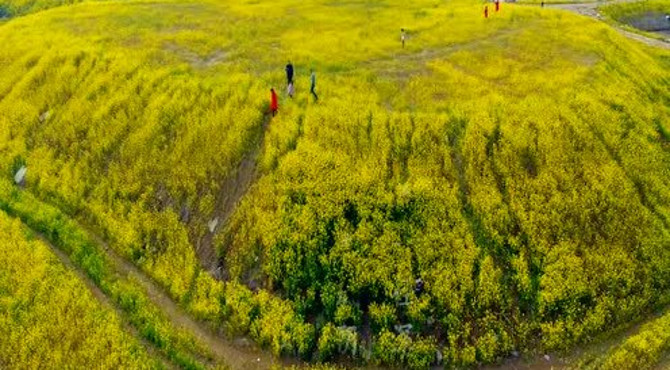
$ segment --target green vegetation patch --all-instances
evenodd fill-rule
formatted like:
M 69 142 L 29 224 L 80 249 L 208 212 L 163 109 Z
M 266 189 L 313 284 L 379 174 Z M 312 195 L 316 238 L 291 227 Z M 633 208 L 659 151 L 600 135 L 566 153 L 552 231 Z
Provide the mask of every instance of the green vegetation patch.
M 0 0 L 0 19 L 18 16 L 41 11 L 51 8 L 67 5 L 75 4 L 80 2 L 83 0 Z
M 670 2 L 663 0 L 643 0 L 645 1 L 623 2 L 608 4 L 600 7 L 600 10 L 617 21 L 624 22 L 628 19 L 648 13 L 664 14 L 670 14 Z

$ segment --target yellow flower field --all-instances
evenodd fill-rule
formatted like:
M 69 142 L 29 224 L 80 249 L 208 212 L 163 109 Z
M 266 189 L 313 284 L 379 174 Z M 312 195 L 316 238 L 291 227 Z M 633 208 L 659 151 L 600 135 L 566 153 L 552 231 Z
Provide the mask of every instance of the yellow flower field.
M 516 352 L 526 354 L 569 350 L 668 303 L 670 292 L 670 53 L 629 40 L 606 24 L 559 10 L 503 3 L 499 13 L 490 2 L 488 20 L 483 15 L 484 3 L 467 1 L 331 0 L 112 1 L 76 3 L 11 18 L 0 24 L 0 174 L 9 181 L 20 167 L 27 167 L 25 190 L 95 230 L 119 253 L 156 281 L 192 316 L 228 333 L 247 335 L 274 354 L 325 362 L 343 360 L 420 368 L 439 363 L 452 367 L 496 363 Z M 296 97 L 287 97 L 284 67 L 289 60 L 296 66 Z M 270 87 L 280 92 L 278 116 L 269 117 Z M 315 71 L 318 102 L 310 96 L 310 69 Z M 400 47 L 400 28 L 408 30 L 405 48 Z

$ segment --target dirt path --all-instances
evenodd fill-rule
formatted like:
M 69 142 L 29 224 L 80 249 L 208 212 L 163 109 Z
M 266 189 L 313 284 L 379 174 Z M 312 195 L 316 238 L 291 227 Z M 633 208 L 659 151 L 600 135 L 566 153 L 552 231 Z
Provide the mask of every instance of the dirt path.
M 199 343 L 222 363 L 233 369 L 267 369 L 279 366 L 299 365 L 300 361 L 290 358 L 276 358 L 267 351 L 263 351 L 254 343 L 246 338 L 227 339 L 224 333 L 215 331 L 208 324 L 194 319 L 179 306 L 163 288 L 137 266 L 121 256 L 84 221 L 73 219 L 81 230 L 104 252 L 115 272 L 121 276 L 135 280 L 146 292 L 148 297 L 162 312 L 175 327 L 187 331 L 197 339 Z M 256 159 L 263 145 L 267 126 L 271 120 L 269 113 L 264 118 L 258 140 L 259 144 L 244 157 L 238 168 L 238 172 L 223 184 L 220 199 L 217 204 L 216 212 L 220 219 L 219 225 L 215 231 L 219 230 L 232 214 L 237 204 L 257 177 Z M 101 302 L 114 307 L 109 298 L 84 274 L 74 266 L 66 255 L 45 240 L 45 241 L 64 264 L 77 273 L 97 299 Z M 209 252 L 212 257 L 209 261 L 216 267 L 216 260 L 212 242 L 213 232 L 208 239 Z
M 547 357 L 540 355 L 526 359 L 518 357 L 505 360 L 503 364 L 481 367 L 480 370 L 550 370 L 567 369 L 572 370 L 584 368 L 597 368 L 601 365 L 605 355 L 615 348 L 621 345 L 629 338 L 638 333 L 643 325 L 660 317 L 664 311 L 670 310 L 670 305 L 664 309 L 653 311 L 634 321 L 622 324 L 611 332 L 602 334 L 591 343 L 584 344 L 576 348 L 567 354 L 559 355 L 551 353 Z M 657 370 L 670 370 L 670 351 L 666 351 L 665 356 L 661 358 L 655 366 L 650 366 Z
M 137 329 L 124 319 L 124 313 L 117 307 L 113 303 L 95 283 L 91 280 L 89 276 L 85 274 L 75 266 L 67 255 L 63 251 L 56 247 L 40 233 L 33 230 L 37 239 L 47 246 L 50 250 L 58 259 L 66 269 L 74 273 L 101 305 L 115 312 L 120 321 L 125 332 L 136 338 L 140 342 L 151 357 L 160 361 L 160 363 L 168 369 L 178 369 L 173 363 L 161 353 L 155 349 L 153 345 L 141 337 Z M 27 228 L 29 226 L 22 224 Z
M 113 264 L 117 272 L 135 279 L 146 291 L 152 302 L 161 309 L 161 310 L 174 325 L 191 333 L 203 345 L 223 363 L 227 365 L 232 369 L 268 369 L 275 365 L 290 365 L 292 361 L 288 359 L 277 359 L 267 352 L 263 351 L 246 339 L 227 340 L 222 333 L 217 333 L 207 325 L 192 318 L 167 295 L 162 288 L 136 266 L 117 254 L 104 240 L 84 226 L 80 225 L 81 229 L 85 231 L 102 249 Z
M 103 252 L 115 274 L 126 279 L 132 279 L 140 287 L 144 289 L 150 301 L 159 308 L 166 317 L 176 328 L 184 330 L 197 339 L 199 345 L 218 360 L 219 364 L 231 369 L 267 369 L 284 366 L 301 365 L 299 360 L 292 358 L 277 358 L 267 351 L 263 351 L 254 343 L 246 338 L 240 338 L 228 339 L 223 333 L 213 330 L 208 324 L 194 319 L 187 313 L 167 294 L 163 288 L 137 266 L 116 253 L 111 247 L 84 222 L 73 218 L 72 221 L 76 222 L 79 229 L 87 235 L 90 240 L 98 246 L 100 251 Z M 62 262 L 66 266 L 76 272 L 92 293 L 103 304 L 115 307 L 109 297 L 86 275 L 73 264 L 65 253 L 41 237 Z M 166 360 L 147 343 L 144 341 L 151 355 L 171 366 L 171 361 Z M 134 328 L 130 328 L 129 332 L 133 333 Z M 39 236 L 40 234 L 34 231 Z
M 605 18 L 599 13 L 598 8 L 604 5 L 625 2 L 629 2 L 632 0 L 615 0 L 613 1 L 600 2 L 580 3 L 550 4 L 546 4 L 545 7 L 565 10 L 602 21 Z M 653 47 L 668 49 L 670 50 L 670 42 L 652 38 L 636 33 L 624 29 L 619 26 L 612 26 L 620 33 L 629 38 Z
M 213 231 L 208 231 L 202 238 L 196 248 L 197 254 L 202 267 L 217 279 L 222 279 L 216 248 L 213 242 L 215 236 L 227 223 L 240 201 L 249 189 L 258 176 L 257 165 L 257 158 L 264 143 L 266 129 L 272 118 L 268 112 L 263 119 L 259 142 L 242 160 L 235 174 L 227 178 L 221 185 L 212 219 L 217 221 Z
M 653 368 L 656 370 L 669 370 L 670 368 L 670 350 L 669 350 L 665 352 L 665 357 L 662 358 L 658 364 Z

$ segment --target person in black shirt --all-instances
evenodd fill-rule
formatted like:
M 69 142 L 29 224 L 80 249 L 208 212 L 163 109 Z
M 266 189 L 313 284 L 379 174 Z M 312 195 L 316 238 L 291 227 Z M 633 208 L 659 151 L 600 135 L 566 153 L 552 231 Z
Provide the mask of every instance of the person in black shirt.
M 294 68 L 291 62 L 289 61 L 285 68 L 287 80 L 287 85 L 290 85 L 293 81 L 294 72 Z

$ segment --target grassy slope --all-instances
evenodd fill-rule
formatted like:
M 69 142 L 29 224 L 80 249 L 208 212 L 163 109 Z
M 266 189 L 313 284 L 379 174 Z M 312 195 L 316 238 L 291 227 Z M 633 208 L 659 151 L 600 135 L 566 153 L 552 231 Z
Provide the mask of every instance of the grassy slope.
M 74 273 L 64 268 L 58 260 L 43 243 L 27 232 L 20 222 L 9 217 L 0 210 L 0 264 L 4 266 L 0 273 L 0 333 L 3 339 L 0 343 L 0 365 L 9 368 L 31 368 L 35 367 L 66 368 L 96 367 L 103 368 L 155 368 L 161 366 L 151 361 L 138 341 L 123 330 L 120 320 L 112 310 L 101 305 Z
M 624 39 L 601 24 L 563 13 L 503 6 L 503 13 L 485 22 L 477 5 L 435 2 L 304 2 L 286 1 L 267 3 L 127 3 L 83 4 L 14 20 L 0 27 L 0 41 L 13 46 L 1 55 L 0 110 L 0 166 L 8 176 L 23 162 L 29 166 L 29 186 L 70 212 L 83 214 L 122 246 L 121 252 L 141 265 L 197 316 L 215 321 L 222 315 L 221 286 L 197 271 L 193 245 L 198 245 L 219 196 L 219 185 L 258 140 L 269 85 L 282 86 L 282 66 L 289 57 L 298 65 L 298 99 L 282 102 L 281 115 L 270 124 L 260 163 L 264 173 L 218 242 L 224 252 L 227 274 L 280 290 L 302 317 L 359 326 L 368 318 L 367 299 L 374 301 L 375 312 L 391 312 L 388 321 L 377 313 L 373 329 L 409 321 L 424 335 L 436 335 L 450 362 L 491 361 L 515 348 L 534 348 L 539 344 L 522 339 L 537 337 L 550 349 L 585 340 L 612 323 L 630 319 L 667 291 L 667 163 L 668 117 L 667 58 Z M 320 105 L 306 104 L 306 69 L 312 66 L 319 71 Z M 284 336 L 261 332 L 262 323 L 251 326 L 252 334 L 282 353 Z M 394 293 L 409 294 L 414 303 L 408 313 L 395 307 Z M 427 294 L 415 300 L 410 290 L 417 275 L 426 281 Z M 411 30 L 407 50 L 398 50 L 398 28 Z

